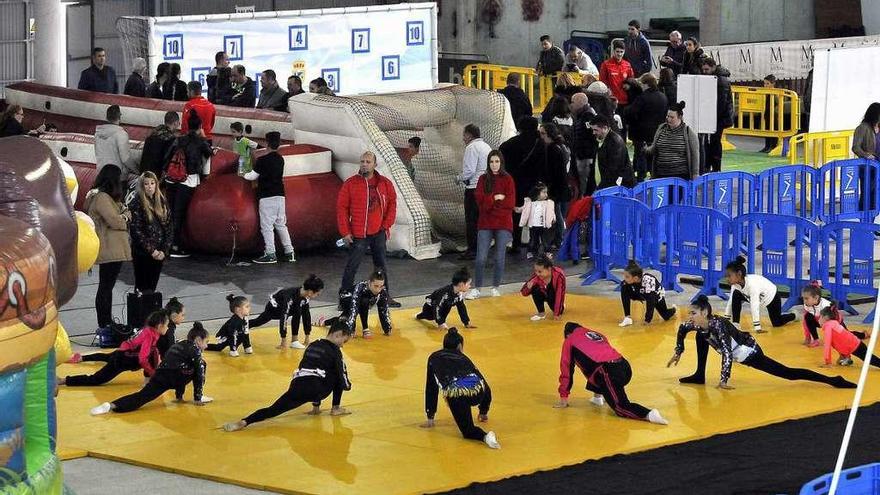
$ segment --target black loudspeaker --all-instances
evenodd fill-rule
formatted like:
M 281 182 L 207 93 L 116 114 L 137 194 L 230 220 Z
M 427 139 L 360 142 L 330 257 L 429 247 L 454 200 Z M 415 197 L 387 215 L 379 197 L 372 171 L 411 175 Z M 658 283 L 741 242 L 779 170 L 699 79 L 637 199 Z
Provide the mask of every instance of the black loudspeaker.
M 153 312 L 162 309 L 162 294 L 158 292 L 143 294 L 133 292 L 128 294 L 127 299 L 127 325 L 133 332 L 137 332 L 143 325 L 148 315 Z

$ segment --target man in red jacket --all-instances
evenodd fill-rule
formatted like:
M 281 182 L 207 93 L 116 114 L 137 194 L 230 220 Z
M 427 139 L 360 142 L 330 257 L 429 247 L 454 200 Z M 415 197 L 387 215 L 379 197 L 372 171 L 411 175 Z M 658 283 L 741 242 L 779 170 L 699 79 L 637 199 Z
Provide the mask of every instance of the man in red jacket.
M 626 79 L 635 77 L 634 71 L 630 63 L 624 59 L 626 48 L 623 40 L 615 40 L 612 45 L 612 56 L 602 63 L 600 70 L 600 80 L 608 86 L 618 103 L 616 111 L 617 114 L 623 116 L 623 111 L 629 102 L 627 93 L 623 88 L 623 84 Z M 625 142 L 627 137 L 626 130 L 626 123 L 624 120 L 624 126 L 621 130 L 621 136 Z
M 189 99 L 184 107 L 182 122 L 182 134 L 188 133 L 188 122 L 190 113 L 195 112 L 201 120 L 205 138 L 210 142 L 212 139 L 212 132 L 215 120 L 216 112 L 214 105 L 202 96 L 202 85 L 197 81 L 192 81 L 187 84 L 188 96 Z
M 359 174 L 351 177 L 344 182 L 340 190 L 337 201 L 337 224 L 342 239 L 349 248 L 349 253 L 339 293 L 340 301 L 351 294 L 358 268 L 366 249 L 370 248 L 375 269 L 385 274 L 385 287 L 388 288 L 388 278 L 386 266 L 386 243 L 396 216 L 396 194 L 393 183 L 376 171 L 376 157 L 374 153 L 367 151 L 361 155 Z M 392 307 L 400 307 L 400 303 L 390 298 L 387 304 Z

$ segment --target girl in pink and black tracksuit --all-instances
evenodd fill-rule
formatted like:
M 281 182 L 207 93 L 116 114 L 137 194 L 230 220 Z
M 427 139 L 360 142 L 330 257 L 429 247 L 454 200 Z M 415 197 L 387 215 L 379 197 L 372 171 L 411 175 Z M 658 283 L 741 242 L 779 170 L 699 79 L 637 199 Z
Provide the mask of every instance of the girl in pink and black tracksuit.
M 617 415 L 624 418 L 644 420 L 654 423 L 666 425 L 668 423 L 656 409 L 649 409 L 637 403 L 630 402 L 624 388 L 632 379 L 632 370 L 628 361 L 615 349 L 610 344 L 605 336 L 598 332 L 586 328 L 575 322 L 567 322 L 564 329 L 564 340 L 560 361 L 559 393 L 560 401 L 555 407 L 559 408 L 568 407 L 568 400 L 572 386 L 575 366 L 579 367 L 587 379 L 587 389 L 595 394 L 591 401 L 595 405 L 602 406 L 606 401 Z
M 802 289 L 802 294 L 804 313 L 802 320 L 802 324 L 804 333 L 804 345 L 811 347 L 817 347 L 821 345 L 819 339 L 818 330 L 823 327 L 819 322 L 820 313 L 825 309 L 828 308 L 832 311 L 833 319 L 839 322 L 844 329 L 846 329 L 842 314 L 839 310 L 834 302 L 822 297 L 821 288 L 821 282 L 817 280 Z M 862 340 L 868 337 L 866 333 L 849 331 L 858 339 Z
M 153 375 L 159 362 L 159 353 L 157 347 L 157 343 L 161 335 L 166 333 L 168 326 L 168 315 L 163 309 L 150 314 L 146 321 L 146 327 L 130 339 L 122 343 L 118 349 L 110 354 L 105 366 L 92 375 L 77 375 L 59 379 L 57 384 L 71 386 L 89 386 L 105 384 L 123 372 L 143 369 L 144 376 L 149 378 Z
M 872 366 L 880 367 L 880 358 L 874 355 L 867 357 L 867 346 L 855 335 L 845 327 L 836 318 L 836 310 L 830 306 L 820 312 L 818 320 L 823 331 L 824 349 L 824 367 L 831 367 L 832 348 L 840 353 L 839 365 L 848 366 L 852 364 L 851 356 L 856 356 L 864 361 L 868 360 Z
M 545 304 L 550 305 L 553 315 L 553 319 L 559 319 L 565 308 L 566 278 L 564 271 L 559 267 L 554 265 L 547 255 L 541 257 L 534 262 L 534 274 L 523 286 L 520 293 L 524 296 L 531 296 L 538 312 L 530 318 L 533 322 L 546 319 Z

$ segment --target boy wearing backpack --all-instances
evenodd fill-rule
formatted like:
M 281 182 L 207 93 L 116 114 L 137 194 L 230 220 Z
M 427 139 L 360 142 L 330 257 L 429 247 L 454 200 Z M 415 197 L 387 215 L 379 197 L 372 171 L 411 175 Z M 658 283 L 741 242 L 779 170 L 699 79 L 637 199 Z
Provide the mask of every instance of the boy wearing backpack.
M 207 175 L 210 171 L 207 159 L 213 155 L 214 151 L 204 136 L 201 119 L 195 111 L 188 114 L 188 133 L 177 138 L 169 153 L 165 170 L 166 194 L 172 217 L 173 235 L 170 256 L 175 258 L 188 257 L 188 253 L 182 249 L 181 235 L 186 219 L 187 210 L 195 189 L 200 184 L 200 175 Z
M 277 233 L 284 249 L 284 254 L 281 260 L 287 262 L 295 261 L 294 250 L 286 224 L 286 203 L 283 179 L 284 169 L 284 159 L 277 151 L 280 146 L 280 133 L 274 131 L 266 134 L 267 145 L 269 152 L 258 158 L 255 163 L 252 170 L 244 175 L 245 180 L 257 181 L 257 196 L 259 200 L 259 206 L 260 226 L 265 246 L 263 256 L 252 261 L 258 264 L 272 264 L 278 261 L 275 252 L 275 240 L 274 233 Z

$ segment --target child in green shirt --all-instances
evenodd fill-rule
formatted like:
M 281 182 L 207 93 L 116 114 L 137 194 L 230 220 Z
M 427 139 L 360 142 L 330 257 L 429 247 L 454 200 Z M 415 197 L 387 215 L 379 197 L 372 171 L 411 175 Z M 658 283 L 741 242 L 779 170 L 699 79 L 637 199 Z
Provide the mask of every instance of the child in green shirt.
M 238 174 L 243 175 L 252 171 L 252 161 L 251 150 L 257 148 L 258 144 L 244 136 L 244 128 L 242 122 L 235 122 L 230 125 L 231 132 L 234 139 L 233 149 L 239 156 Z

